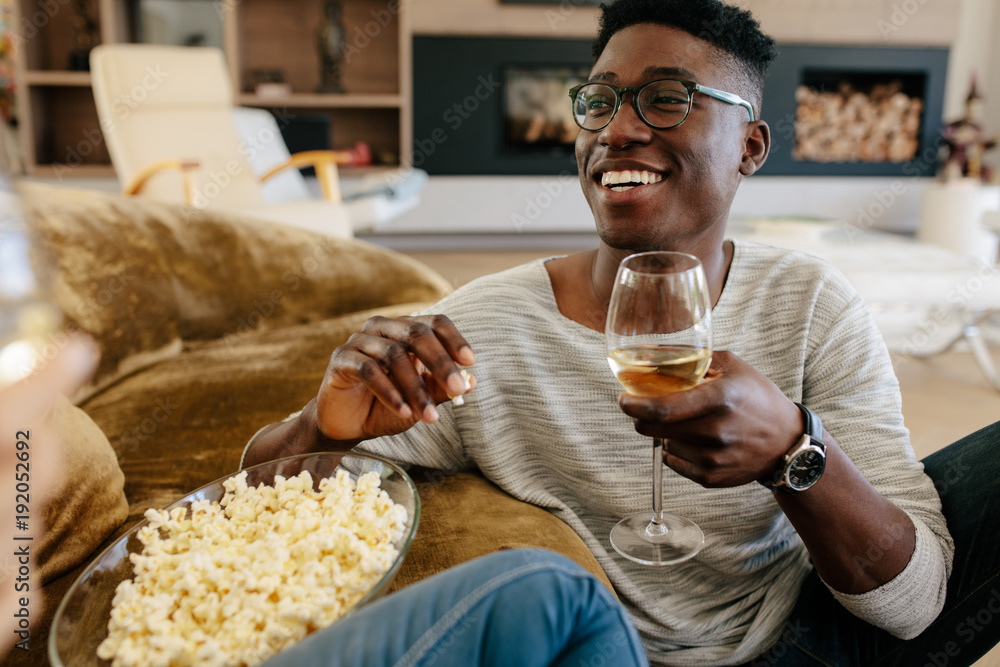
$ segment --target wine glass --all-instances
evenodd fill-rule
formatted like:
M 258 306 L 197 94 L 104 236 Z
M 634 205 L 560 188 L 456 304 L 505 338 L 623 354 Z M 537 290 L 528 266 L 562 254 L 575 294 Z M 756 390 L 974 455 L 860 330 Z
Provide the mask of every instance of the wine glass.
M 19 199 L 6 168 L 4 145 L 0 141 L 0 389 L 21 379 L 38 368 L 56 349 L 54 336 L 62 323 L 62 313 L 51 301 L 47 279 L 52 260 L 37 242 L 24 218 Z
M 618 380 L 629 393 L 640 396 L 655 396 L 689 389 L 700 382 L 709 367 L 712 350 L 711 307 L 706 278 L 700 261 L 694 256 L 676 252 L 657 251 L 631 255 L 620 262 L 610 302 L 606 327 L 606 339 L 609 364 Z M 704 545 L 704 534 L 694 521 L 662 511 L 663 438 L 653 438 L 653 511 L 639 512 L 623 519 L 611 530 L 611 545 L 623 556 L 641 564 L 666 566 L 692 558 Z

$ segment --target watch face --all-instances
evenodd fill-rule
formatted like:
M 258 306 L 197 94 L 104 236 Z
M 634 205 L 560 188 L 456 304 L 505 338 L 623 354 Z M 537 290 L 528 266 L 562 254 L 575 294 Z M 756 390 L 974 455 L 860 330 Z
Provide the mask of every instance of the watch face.
M 825 457 L 817 449 L 799 453 L 791 462 L 787 471 L 787 483 L 796 490 L 803 490 L 810 487 L 818 481 L 825 467 Z

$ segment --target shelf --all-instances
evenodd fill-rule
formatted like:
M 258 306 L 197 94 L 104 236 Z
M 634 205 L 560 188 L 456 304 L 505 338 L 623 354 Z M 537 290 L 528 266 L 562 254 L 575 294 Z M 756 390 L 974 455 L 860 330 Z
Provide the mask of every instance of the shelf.
M 401 95 L 395 94 L 318 94 L 296 93 L 286 96 L 262 96 L 251 93 L 240 93 L 237 99 L 238 104 L 245 106 L 263 107 L 318 108 L 360 109 L 371 108 L 400 108 L 403 104 L 403 99 Z
M 62 182 L 67 181 L 71 178 L 116 178 L 116 174 L 112 165 L 94 164 L 82 164 L 68 169 L 63 166 L 55 166 L 48 164 L 35 164 L 28 169 L 28 175 L 32 177 L 50 179 L 57 179 Z
M 362 140 L 370 146 L 375 161 L 384 165 L 397 164 L 409 154 L 412 117 L 408 76 L 411 66 L 409 25 L 406 11 L 385 0 L 341 0 L 335 4 L 321 0 L 233 0 L 220 3 L 223 45 L 238 105 L 282 111 L 290 118 L 301 115 L 304 124 L 322 120 L 328 124 L 329 146 L 345 149 Z M 129 0 L 89 0 L 74 4 L 68 0 L 11 0 L 14 9 L 13 26 L 33 22 L 33 33 L 15 53 L 15 75 L 24 92 L 16 97 L 24 168 L 32 176 L 60 178 L 64 176 L 114 177 L 93 97 L 91 72 L 69 69 L 86 65 L 77 50 L 80 46 L 78 22 L 84 17 L 91 24 L 89 43 L 117 44 L 135 41 L 137 6 Z M 316 38 L 328 8 L 340 5 L 344 43 L 353 47 L 341 62 L 340 82 L 348 93 L 315 93 L 324 77 L 322 57 Z M 276 97 L 256 95 L 254 86 L 266 72 L 280 71 L 293 93 Z M 57 12 L 45 13 L 50 4 L 66 5 Z M 184 0 L 170 0 L 165 5 L 185 5 Z
M 91 77 L 90 72 L 62 70 L 29 70 L 25 72 L 24 81 L 27 85 L 48 86 L 70 86 L 91 87 Z

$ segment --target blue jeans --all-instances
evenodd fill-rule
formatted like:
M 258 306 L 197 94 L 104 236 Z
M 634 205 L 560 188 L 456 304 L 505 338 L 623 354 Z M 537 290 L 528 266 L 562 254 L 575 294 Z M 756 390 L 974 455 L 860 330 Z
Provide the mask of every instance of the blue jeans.
M 338 666 L 379 667 L 393 665 L 473 667 L 477 665 L 587 667 L 648 665 L 639 637 L 623 607 L 599 581 L 566 557 L 542 550 L 519 549 L 502 551 L 470 561 L 398 591 L 321 630 L 266 662 L 266 667 L 327 667 Z
M 941 497 L 944 515 L 955 544 L 955 556 L 944 608 L 939 617 L 922 633 L 910 641 L 903 641 L 853 616 L 837 603 L 815 573 L 806 580 L 784 635 L 768 652 L 748 664 L 752 667 L 813 667 L 817 666 L 912 667 L 957 667 L 970 665 L 1000 641 L 1000 533 L 997 520 L 1000 509 L 1000 427 L 999 421 L 923 459 L 927 474 L 933 479 Z

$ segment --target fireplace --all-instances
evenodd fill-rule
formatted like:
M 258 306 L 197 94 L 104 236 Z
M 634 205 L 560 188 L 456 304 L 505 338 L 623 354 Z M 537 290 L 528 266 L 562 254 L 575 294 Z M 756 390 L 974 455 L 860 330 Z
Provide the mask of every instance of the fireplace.
M 415 36 L 414 41 L 414 139 L 413 164 L 437 175 L 546 175 L 577 172 L 572 144 L 578 131 L 569 114 L 568 88 L 586 79 L 590 68 L 591 40 Z M 948 50 L 935 48 L 851 47 L 782 45 L 766 84 L 762 116 L 772 128 L 772 151 L 760 175 L 856 176 L 935 175 Z
M 779 57 L 772 66 L 765 87 L 762 115 L 772 129 L 772 150 L 760 175 L 855 176 L 933 176 L 936 169 L 948 56 L 948 49 L 932 48 L 858 47 L 779 45 Z
M 437 175 L 537 175 L 577 173 L 573 147 L 576 128 L 570 116 L 569 87 L 587 79 L 591 60 L 591 41 L 523 38 L 442 37 L 420 36 L 414 38 L 414 141 L 413 164 Z

